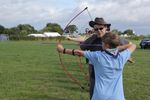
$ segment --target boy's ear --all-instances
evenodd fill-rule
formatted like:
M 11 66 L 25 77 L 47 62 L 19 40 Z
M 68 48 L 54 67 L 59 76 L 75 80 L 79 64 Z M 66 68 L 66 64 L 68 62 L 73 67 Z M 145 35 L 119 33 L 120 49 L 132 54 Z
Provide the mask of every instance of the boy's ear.
M 109 44 L 103 43 L 103 47 L 106 48 L 110 48 Z

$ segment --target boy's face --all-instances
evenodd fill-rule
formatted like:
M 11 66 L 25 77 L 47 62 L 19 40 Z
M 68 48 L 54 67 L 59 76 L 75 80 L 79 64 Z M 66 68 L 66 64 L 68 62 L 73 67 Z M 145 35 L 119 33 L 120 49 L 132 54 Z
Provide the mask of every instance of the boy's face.
M 104 35 L 107 31 L 107 26 L 103 25 L 94 25 L 94 29 L 95 33 L 99 36 L 97 37 L 103 37 Z

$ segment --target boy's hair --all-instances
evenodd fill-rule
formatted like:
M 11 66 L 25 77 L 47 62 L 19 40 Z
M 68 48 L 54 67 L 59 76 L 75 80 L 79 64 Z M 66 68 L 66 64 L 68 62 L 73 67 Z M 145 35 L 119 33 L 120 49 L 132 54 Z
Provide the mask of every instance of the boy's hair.
M 111 32 L 107 32 L 102 38 L 102 42 L 105 42 L 103 43 L 108 44 L 110 49 L 115 48 L 120 45 L 120 40 L 118 35 Z

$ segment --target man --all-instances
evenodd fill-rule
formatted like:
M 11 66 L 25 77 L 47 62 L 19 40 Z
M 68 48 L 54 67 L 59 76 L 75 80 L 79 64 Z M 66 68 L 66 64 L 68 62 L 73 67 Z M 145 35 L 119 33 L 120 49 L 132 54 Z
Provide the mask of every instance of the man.
M 106 32 L 110 31 L 110 26 L 112 25 L 108 23 L 102 18 L 96 17 L 94 21 L 90 21 L 89 24 L 94 30 L 95 32 L 95 34 L 94 34 L 83 42 L 82 43 L 80 46 L 81 49 L 84 50 L 88 50 L 92 51 L 103 50 L 102 46 L 102 42 L 101 38 L 105 35 Z M 89 72 L 90 88 L 90 99 L 92 98 L 94 86 L 95 82 L 94 69 L 93 65 L 89 62 Z M 120 45 L 129 44 L 129 43 L 126 39 L 122 38 L 120 38 L 119 41 L 120 41 Z M 130 60 L 128 61 L 132 63 L 134 61 Z M 86 45 L 87 44 L 89 45 Z
M 99 40 L 103 42 L 102 44 L 103 50 L 104 51 L 95 51 L 93 52 L 89 51 L 85 51 L 74 49 L 70 49 L 62 48 L 64 47 L 60 44 L 57 45 L 57 49 L 59 53 L 60 52 L 66 54 L 82 56 L 86 57 L 90 62 L 93 66 L 95 71 L 95 85 L 93 95 L 91 99 L 94 100 L 125 100 L 123 88 L 123 82 L 122 75 L 124 66 L 127 61 L 130 57 L 131 53 L 136 49 L 136 45 L 132 44 L 127 44 L 122 46 L 118 46 L 120 45 L 120 41 L 119 36 L 110 32 L 106 33 L 108 34 L 104 34 L 104 36 Z M 120 51 L 122 52 L 119 52 Z
M 102 41 L 101 39 L 108 30 L 109 32 L 110 28 L 111 24 L 110 24 L 106 22 L 105 22 L 103 18 L 100 18 L 96 17 L 94 21 L 90 21 L 89 24 L 94 30 L 95 32 L 95 34 L 94 34 L 86 40 L 80 45 L 80 48 L 83 50 L 88 50 L 92 51 L 103 50 L 102 45 Z M 92 64 L 89 62 L 89 77 L 90 85 L 89 83 L 90 87 L 90 91 L 89 89 L 90 95 L 90 100 L 91 100 L 93 93 L 94 88 L 95 80 L 94 68 Z M 89 45 L 86 45 L 87 44 Z

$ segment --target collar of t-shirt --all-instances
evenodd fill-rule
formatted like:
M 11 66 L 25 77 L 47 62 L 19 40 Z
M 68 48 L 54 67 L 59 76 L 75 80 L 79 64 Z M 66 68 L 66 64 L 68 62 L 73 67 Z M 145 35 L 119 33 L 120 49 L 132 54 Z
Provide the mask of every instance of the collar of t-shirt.
M 119 52 L 120 51 L 116 48 L 112 48 L 114 49 L 105 49 L 104 51 L 108 54 L 114 57 L 117 57 Z

